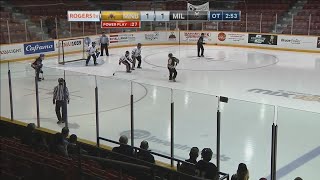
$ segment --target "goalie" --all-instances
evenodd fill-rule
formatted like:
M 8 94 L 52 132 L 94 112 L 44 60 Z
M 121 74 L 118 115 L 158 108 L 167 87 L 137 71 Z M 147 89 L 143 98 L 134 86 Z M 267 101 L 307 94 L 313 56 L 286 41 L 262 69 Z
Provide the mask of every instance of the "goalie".
M 100 54 L 101 53 L 97 51 L 96 47 L 96 43 L 94 42 L 93 41 L 91 47 L 90 45 L 87 51 L 88 52 L 88 56 L 86 62 L 86 66 L 88 66 L 88 64 L 91 58 L 92 57 L 94 61 L 94 65 L 97 65 L 98 63 L 96 61 Z
M 130 55 L 129 51 L 126 51 L 125 56 L 122 56 L 119 60 L 119 65 L 124 64 L 126 67 L 126 71 L 127 73 L 131 73 L 130 64 L 131 63 L 134 61 L 128 56 Z
M 40 55 L 31 65 L 31 66 L 34 70 L 35 68 L 36 78 L 38 81 L 41 81 L 41 77 L 40 79 L 39 75 L 41 72 L 43 76 L 42 66 L 43 67 L 42 61 L 44 60 L 44 54 L 40 54 Z M 43 77 L 42 79 L 44 79 Z

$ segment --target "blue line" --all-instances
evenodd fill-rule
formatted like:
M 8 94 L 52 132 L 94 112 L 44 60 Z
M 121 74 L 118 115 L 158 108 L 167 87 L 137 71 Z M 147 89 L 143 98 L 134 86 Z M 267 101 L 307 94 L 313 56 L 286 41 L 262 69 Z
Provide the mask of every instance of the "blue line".
M 276 175 L 278 180 L 279 179 L 287 175 L 296 169 L 302 166 L 308 162 L 314 159 L 318 156 L 320 155 L 320 146 L 316 147 L 316 148 L 301 156 L 295 160 L 286 165 L 278 170 L 277 169 Z M 271 179 L 270 174 L 267 178 L 267 179 Z

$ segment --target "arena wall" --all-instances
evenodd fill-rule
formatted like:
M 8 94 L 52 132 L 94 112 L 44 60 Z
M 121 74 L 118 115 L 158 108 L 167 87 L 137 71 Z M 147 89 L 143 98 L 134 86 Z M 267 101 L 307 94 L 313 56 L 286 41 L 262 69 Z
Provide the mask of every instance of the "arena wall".
M 229 32 L 209 31 L 144 31 L 142 32 L 130 32 L 110 34 L 108 35 L 110 40 L 110 48 L 114 48 L 128 46 L 134 46 L 139 42 L 145 45 L 167 45 L 171 44 L 192 45 L 196 44 L 197 40 L 201 33 L 205 33 L 205 41 L 207 45 L 216 45 L 227 46 L 244 47 L 270 49 L 273 50 L 296 51 L 301 52 L 320 53 L 320 37 L 314 36 L 306 36 L 274 34 L 252 33 Z M 40 53 L 44 53 L 48 56 L 57 56 L 61 50 L 59 40 L 47 40 L 49 41 L 44 41 L 12 44 L 6 44 L 0 45 L 1 57 L 0 62 L 17 61 L 35 59 Z M 80 52 L 83 46 L 83 37 L 71 40 L 65 39 L 64 52 L 67 54 Z M 89 36 L 92 41 L 99 42 L 99 35 Z

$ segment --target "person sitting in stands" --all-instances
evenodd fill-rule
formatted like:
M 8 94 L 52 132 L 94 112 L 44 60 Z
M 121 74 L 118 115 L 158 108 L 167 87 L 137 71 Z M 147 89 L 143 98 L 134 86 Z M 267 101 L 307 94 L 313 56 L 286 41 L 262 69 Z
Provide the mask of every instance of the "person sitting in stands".
M 212 163 L 210 163 L 210 161 L 212 158 L 213 153 L 211 149 L 209 148 L 204 148 L 201 153 L 202 159 L 196 165 L 196 173 L 198 177 L 214 180 L 218 180 L 219 179 L 218 168 Z
M 145 161 L 152 163 L 156 163 L 155 162 L 154 156 L 150 153 L 149 149 L 148 151 L 149 146 L 147 141 L 142 141 L 140 145 L 140 148 L 143 150 L 139 150 L 139 152 L 137 154 L 137 158 L 142 160 Z
M 199 149 L 196 147 L 192 147 L 194 148 L 191 148 L 189 155 L 190 158 L 184 161 L 189 162 L 187 163 L 182 163 L 178 170 L 183 173 L 193 176 L 197 175 L 195 173 L 195 164 L 197 163 L 197 159 L 199 155 Z
M 66 147 L 63 136 L 61 133 L 56 133 L 54 137 L 55 138 L 54 151 L 56 154 L 66 157 L 68 157 L 67 147 Z
M 233 175 L 232 174 L 231 180 L 248 180 L 249 178 L 249 172 L 246 165 L 247 164 L 241 163 L 238 166 L 237 173 Z
M 35 133 L 35 124 L 33 123 L 29 123 L 26 128 L 23 136 L 21 140 L 23 144 L 30 145 L 30 146 L 33 145 Z
M 63 127 L 61 131 L 61 133 L 63 137 L 63 141 L 66 147 L 69 143 L 69 140 L 68 142 L 67 138 L 69 135 L 69 129 L 67 127 Z
M 36 132 L 34 135 L 34 140 L 32 145 L 34 149 L 35 149 L 39 151 L 47 151 L 49 150 L 48 147 L 46 140 L 41 134 L 42 133 Z
M 120 146 L 118 147 L 114 147 L 112 150 L 112 152 L 114 152 L 128 156 L 133 157 L 134 155 L 134 151 L 132 147 L 128 145 L 127 146 L 128 140 L 128 138 L 124 135 L 119 138 Z
M 77 143 L 77 136 L 74 134 L 72 134 L 69 139 L 69 144 L 68 142 L 67 148 L 68 154 L 77 155 L 78 155 L 80 151 L 81 154 L 87 154 L 87 151 L 83 150 Z

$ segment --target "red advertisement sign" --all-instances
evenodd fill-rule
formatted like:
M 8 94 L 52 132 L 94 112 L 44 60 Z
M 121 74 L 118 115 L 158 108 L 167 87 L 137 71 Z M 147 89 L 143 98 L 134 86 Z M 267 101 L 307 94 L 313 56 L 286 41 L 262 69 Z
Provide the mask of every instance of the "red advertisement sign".
M 101 21 L 101 28 L 140 28 L 141 25 L 140 21 Z

